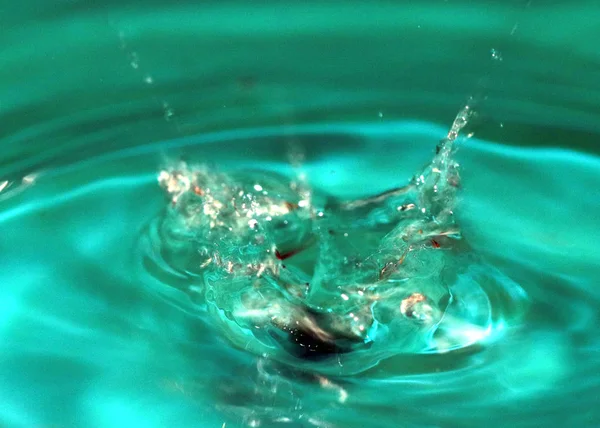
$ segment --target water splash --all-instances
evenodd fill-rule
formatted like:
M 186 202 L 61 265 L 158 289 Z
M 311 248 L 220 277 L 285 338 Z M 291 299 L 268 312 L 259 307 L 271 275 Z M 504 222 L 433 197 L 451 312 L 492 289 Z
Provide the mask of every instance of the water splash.
M 170 205 L 156 228 L 164 262 L 181 276 L 194 278 L 187 292 L 222 324 L 226 336 L 236 345 L 256 353 L 299 364 L 310 364 L 315 370 L 348 374 L 361 371 L 392 355 L 403 354 L 442 353 L 479 343 L 490 336 L 504 316 L 491 306 L 489 293 L 504 293 L 509 301 L 525 298 L 517 285 L 475 258 L 463 240 L 454 216 L 457 193 L 460 187 L 459 165 L 454 157 L 456 142 L 475 114 L 472 101 L 460 110 L 447 135 L 438 145 L 432 161 L 416 174 L 407 186 L 367 198 L 345 201 L 309 186 L 303 181 L 259 171 L 223 173 L 182 163 L 159 173 L 158 181 L 169 196 Z M 334 355 L 338 364 L 330 364 Z

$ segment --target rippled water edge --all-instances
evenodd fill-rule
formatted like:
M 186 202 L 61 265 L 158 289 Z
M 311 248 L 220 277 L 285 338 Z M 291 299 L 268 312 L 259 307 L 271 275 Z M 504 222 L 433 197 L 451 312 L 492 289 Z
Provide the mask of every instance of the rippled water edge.
M 165 291 L 164 284 L 140 276 L 134 251 L 141 229 L 161 208 L 164 201 L 155 184 L 157 168 L 166 152 L 202 156 L 235 134 L 230 133 L 115 153 L 41 173 L 19 193 L 3 200 L 2 272 L 4 312 L 0 323 L 2 334 L 3 419 L 10 427 L 46 424 L 111 426 L 132 423 L 155 426 L 177 418 L 183 426 L 247 426 L 260 421 L 263 426 L 397 426 L 400 419 L 405 426 L 479 426 L 491 417 L 503 417 L 507 425 L 529 426 L 546 421 L 592 426 L 599 416 L 593 403 L 600 382 L 595 374 L 599 360 L 596 330 L 598 298 L 593 279 L 598 277 L 595 218 L 596 198 L 592 191 L 599 183 L 600 160 L 565 150 L 520 149 L 472 139 L 460 151 L 465 186 L 460 213 L 465 235 L 476 250 L 527 290 L 533 305 L 521 322 L 508 326 L 499 341 L 461 354 L 388 360 L 358 378 L 341 379 L 302 372 L 232 349 L 181 293 Z M 297 129 L 296 138 L 313 154 L 307 163 L 308 175 L 340 193 L 355 182 L 354 192 L 371 192 L 405 179 L 427 157 L 443 129 L 423 123 L 399 123 L 392 126 L 340 126 Z M 286 170 L 276 149 L 269 162 L 269 148 L 276 147 L 281 127 L 237 134 L 267 169 Z M 222 162 L 239 168 L 249 153 Z M 365 173 L 360 181 L 352 178 L 356 170 Z M 572 180 L 566 184 L 561 175 L 567 171 Z

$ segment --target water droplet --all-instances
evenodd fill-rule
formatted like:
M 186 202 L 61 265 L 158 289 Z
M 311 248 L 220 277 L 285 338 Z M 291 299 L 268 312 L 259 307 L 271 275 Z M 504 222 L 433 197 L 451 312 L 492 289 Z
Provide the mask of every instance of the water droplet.
M 131 53 L 131 57 L 130 64 L 133 69 L 138 69 L 139 67 L 139 59 L 136 52 L 132 52 L 134 53 Z
M 383 118 L 383 112 L 380 111 L 378 114 L 379 119 L 380 118 Z
M 496 61 L 502 61 L 503 59 L 502 55 L 500 51 L 496 49 L 491 49 L 491 55 L 493 60 Z
M 166 121 L 170 121 L 173 116 L 174 116 L 174 112 L 172 108 L 170 107 L 168 103 L 163 103 L 164 117 Z
M 152 84 L 154 81 L 152 77 L 148 75 L 144 78 L 144 82 L 148 84 Z

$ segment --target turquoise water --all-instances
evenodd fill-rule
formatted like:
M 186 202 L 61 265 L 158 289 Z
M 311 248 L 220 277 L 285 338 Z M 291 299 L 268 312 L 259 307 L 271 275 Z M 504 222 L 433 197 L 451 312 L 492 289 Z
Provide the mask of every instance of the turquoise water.
M 325 2 L 282 6 L 278 3 L 110 2 L 23 2 L 1 6 L 0 135 L 4 150 L 0 160 L 0 308 L 0 422 L 9 427 L 133 426 L 280 427 L 515 426 L 598 426 L 597 396 L 600 389 L 598 319 L 600 158 L 598 154 L 598 31 L 589 18 L 600 12 L 596 3 L 524 2 L 422 2 L 418 6 L 396 2 L 351 3 Z M 451 352 L 391 352 L 379 361 L 336 357 L 317 362 L 278 357 L 279 352 L 257 352 L 233 342 L 222 322 L 206 312 L 204 303 L 185 290 L 199 281 L 157 262 L 151 230 L 170 204 L 157 180 L 160 171 L 182 160 L 226 171 L 258 169 L 291 177 L 303 172 L 311 186 L 338 199 L 365 198 L 403 185 L 430 160 L 467 98 L 480 98 L 472 137 L 458 140 L 461 183 L 453 209 L 463 240 L 486 270 L 521 292 L 507 295 L 501 286 L 485 290 L 495 316 L 490 334 Z

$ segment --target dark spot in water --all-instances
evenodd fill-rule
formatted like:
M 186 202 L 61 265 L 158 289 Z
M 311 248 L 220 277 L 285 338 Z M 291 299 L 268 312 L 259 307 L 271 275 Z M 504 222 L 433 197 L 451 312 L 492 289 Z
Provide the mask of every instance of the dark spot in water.
M 284 260 L 295 255 L 296 254 L 300 251 L 302 251 L 300 249 L 294 250 L 287 252 L 283 253 L 279 252 L 280 251 L 276 249 L 275 251 L 275 255 L 278 260 Z
M 287 326 L 280 326 L 275 330 L 271 330 L 271 336 L 278 340 L 284 350 L 295 357 L 308 360 L 323 360 L 339 354 L 348 353 L 358 349 L 362 349 L 371 343 L 366 344 L 361 338 L 355 337 L 350 337 L 327 328 L 328 320 L 327 321 L 328 314 L 314 311 L 306 308 L 306 312 L 314 322 L 316 328 L 294 325 L 293 327 Z M 327 336 L 325 338 L 324 331 Z
M 256 85 L 257 80 L 255 77 L 251 76 L 242 76 L 238 78 L 238 84 L 241 90 L 253 90 Z

